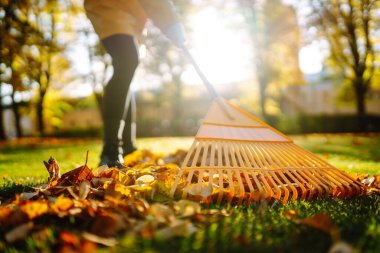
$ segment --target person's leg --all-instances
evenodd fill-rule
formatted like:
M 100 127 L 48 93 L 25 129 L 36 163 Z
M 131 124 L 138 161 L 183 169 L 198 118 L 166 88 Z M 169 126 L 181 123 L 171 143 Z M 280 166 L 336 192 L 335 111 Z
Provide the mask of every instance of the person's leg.
M 136 110 L 135 106 L 136 107 L 134 95 L 131 93 L 130 101 L 126 107 L 127 112 L 126 110 L 127 115 L 124 116 L 125 124 L 124 130 L 122 134 L 122 138 L 123 156 L 125 156 L 131 153 L 136 150 L 135 143 L 136 134 L 135 131 L 136 131 L 135 127 L 136 115 L 135 116 Z
M 106 51 L 111 55 L 114 73 L 112 77 L 105 88 L 103 99 L 103 108 L 104 136 L 104 142 L 103 151 L 101 157 L 101 164 L 108 164 L 120 160 L 120 156 L 123 152 L 120 141 L 118 137 L 118 133 L 124 110 L 128 91 L 134 74 L 138 64 L 138 55 L 135 43 L 133 37 L 128 35 L 118 34 L 106 38 L 102 40 L 103 45 Z M 125 124 L 127 126 L 131 124 L 131 119 L 127 117 Z

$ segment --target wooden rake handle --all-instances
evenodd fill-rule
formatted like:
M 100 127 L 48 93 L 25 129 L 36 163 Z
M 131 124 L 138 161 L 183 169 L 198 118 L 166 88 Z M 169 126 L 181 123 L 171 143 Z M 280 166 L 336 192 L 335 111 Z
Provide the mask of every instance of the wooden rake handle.
M 199 67 L 199 66 L 193 57 L 188 49 L 185 45 L 182 45 L 182 49 L 184 53 L 187 57 L 191 63 L 206 87 L 209 93 L 213 100 L 216 100 L 219 105 L 222 109 L 225 114 L 229 119 L 233 120 L 235 119 L 230 112 L 230 110 L 226 105 L 223 98 L 217 93 L 214 87 L 208 80 L 204 74 Z

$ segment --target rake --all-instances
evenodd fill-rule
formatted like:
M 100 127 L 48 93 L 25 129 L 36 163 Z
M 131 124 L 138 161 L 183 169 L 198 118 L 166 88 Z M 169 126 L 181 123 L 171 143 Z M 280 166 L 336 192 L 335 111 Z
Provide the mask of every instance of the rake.
M 216 204 L 227 203 L 248 205 L 253 201 L 258 201 L 276 199 L 285 203 L 290 199 L 304 199 L 310 200 L 315 197 L 329 196 L 338 197 L 347 197 L 365 194 L 365 187 L 345 173 L 337 169 L 310 152 L 296 145 L 290 138 L 258 119 L 220 97 L 200 69 L 186 47 L 182 48 L 204 83 L 212 97 L 214 101 L 200 127 L 193 143 L 187 154 L 175 179 L 170 192 L 171 196 L 191 199 Z

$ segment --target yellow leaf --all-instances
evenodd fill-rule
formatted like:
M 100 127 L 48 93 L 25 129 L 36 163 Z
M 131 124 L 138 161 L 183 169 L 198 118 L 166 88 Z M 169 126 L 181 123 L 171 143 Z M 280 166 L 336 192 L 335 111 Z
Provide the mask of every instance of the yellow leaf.
M 151 183 L 155 181 L 155 180 L 154 176 L 148 174 L 146 175 L 140 176 L 137 180 L 136 178 L 136 183 L 140 185 L 146 185 Z
M 19 206 L 22 211 L 30 218 L 28 219 L 33 219 L 44 214 L 48 212 L 49 208 L 47 202 L 43 201 L 26 201 Z
M 199 203 L 193 201 L 185 200 L 181 200 L 176 203 L 175 204 L 175 208 L 177 209 L 177 213 L 182 217 L 186 217 L 195 215 L 196 214 L 201 212 L 201 207 Z
M 129 188 L 122 184 L 118 183 L 116 183 L 115 186 L 114 190 L 129 198 L 130 197 L 132 196 L 130 188 Z
M 287 210 L 283 212 L 283 216 L 288 219 L 291 220 L 292 220 L 299 217 L 299 213 L 297 211 L 293 210 Z
M 71 208 L 74 204 L 73 200 L 69 198 L 65 197 L 62 195 L 60 195 L 56 200 L 54 204 L 51 205 L 51 208 L 57 213 L 59 213 L 61 211 L 66 211 Z
M 208 197 L 212 194 L 213 190 L 212 184 L 210 183 L 206 183 L 202 182 L 204 183 L 198 183 L 189 185 L 189 188 L 188 193 L 191 195 L 196 196 L 200 196 L 204 198 Z

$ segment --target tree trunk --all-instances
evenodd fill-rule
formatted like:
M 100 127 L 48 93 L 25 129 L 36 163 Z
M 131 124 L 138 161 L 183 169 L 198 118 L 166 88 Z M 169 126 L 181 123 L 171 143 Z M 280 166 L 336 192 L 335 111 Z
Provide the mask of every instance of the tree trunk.
M 365 99 L 366 91 L 365 86 L 361 80 L 357 80 L 355 83 L 356 102 L 356 108 L 358 117 L 359 116 L 365 116 L 366 112 Z
M 14 114 L 15 119 L 15 123 L 16 137 L 18 138 L 22 137 L 21 120 L 21 116 L 19 110 L 19 104 L 15 102 L 14 97 L 15 94 L 13 92 L 12 97 L 12 110 Z
M 358 130 L 359 132 L 363 132 L 367 131 L 366 128 L 367 125 L 365 116 L 366 114 L 365 100 L 366 90 L 365 85 L 363 82 L 361 78 L 358 78 L 355 83 L 355 88 L 356 100 L 357 120 L 357 124 Z
M 2 103 L 1 84 L 0 83 L 0 140 L 5 140 L 6 138 L 6 136 L 4 126 L 4 120 L 3 115 L 4 109 Z
M 40 135 L 42 135 L 45 133 L 44 116 L 44 112 L 43 103 L 46 92 L 42 91 L 40 91 L 40 96 L 37 103 L 36 108 L 37 124 L 37 128 L 39 132 Z
M 102 117 L 103 111 L 102 107 L 103 105 L 103 97 L 102 93 L 97 92 L 93 92 L 97 105 L 99 111 Z

